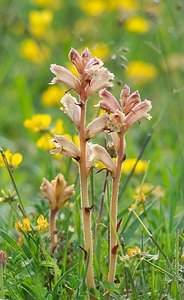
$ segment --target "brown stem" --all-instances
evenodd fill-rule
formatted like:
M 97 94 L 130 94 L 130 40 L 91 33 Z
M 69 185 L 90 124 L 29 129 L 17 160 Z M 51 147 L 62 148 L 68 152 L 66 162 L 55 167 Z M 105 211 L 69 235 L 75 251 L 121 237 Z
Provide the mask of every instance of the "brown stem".
M 116 231 L 117 225 L 117 207 L 118 199 L 119 183 L 121 176 L 121 171 L 123 159 L 124 147 L 124 136 L 120 134 L 120 140 L 119 147 L 117 155 L 116 174 L 117 175 L 113 178 L 112 187 L 111 203 L 110 212 L 110 235 L 109 256 L 109 269 L 107 281 L 108 280 L 111 284 L 114 280 L 116 270 L 117 252 L 118 247 L 116 247 L 117 245 L 117 235 Z
M 92 240 L 91 221 L 91 213 L 89 209 L 88 190 L 87 178 L 88 174 L 87 175 L 86 160 L 86 141 L 84 137 L 85 122 L 86 114 L 86 106 L 85 104 L 81 104 L 81 116 L 79 133 L 80 143 L 80 148 L 81 156 L 79 162 L 80 181 L 81 189 L 81 195 L 82 217 L 83 221 L 84 243 L 84 247 L 86 251 L 90 253 L 89 261 L 88 266 L 86 277 L 87 282 L 87 286 L 90 290 L 95 288 L 94 278 L 93 265 L 93 244 Z M 97 299 L 92 296 L 90 296 L 90 299 Z
M 50 213 L 50 238 L 51 239 L 50 244 L 50 252 L 52 253 L 54 250 L 56 245 L 55 236 L 55 217 L 58 210 L 54 209 L 56 210 L 51 210 Z

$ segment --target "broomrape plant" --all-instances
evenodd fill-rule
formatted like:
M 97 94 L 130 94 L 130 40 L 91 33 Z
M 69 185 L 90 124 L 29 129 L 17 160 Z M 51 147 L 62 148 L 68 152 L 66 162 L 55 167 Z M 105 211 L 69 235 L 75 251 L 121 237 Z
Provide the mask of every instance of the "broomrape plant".
M 80 55 L 73 47 L 69 53 L 69 58 L 75 67 L 79 75 L 78 77 L 74 76 L 71 72 L 62 66 L 52 64 L 50 69 L 55 76 L 50 84 L 63 83 L 76 92 L 77 96 L 73 97 L 68 91 L 61 100 L 62 105 L 62 109 L 69 117 L 74 124 L 78 132 L 79 138 L 79 148 L 71 141 L 64 136 L 59 135 L 55 135 L 52 141 L 54 146 L 50 153 L 54 154 L 61 153 L 69 156 L 76 160 L 79 166 L 82 215 L 83 224 L 84 244 L 83 250 L 88 261 L 86 280 L 89 291 L 95 289 L 95 284 L 93 266 L 93 243 L 91 215 L 91 207 L 89 206 L 88 191 L 88 177 L 96 160 L 102 162 L 111 175 L 112 181 L 111 201 L 110 210 L 110 222 L 109 226 L 110 230 L 109 245 L 109 268 L 107 278 L 109 283 L 113 283 L 115 275 L 118 245 L 117 240 L 117 231 L 119 227 L 117 223 L 117 210 L 119 183 L 120 181 L 122 164 L 125 158 L 125 136 L 129 128 L 136 122 L 144 118 L 151 120 L 149 112 L 152 106 L 150 101 L 146 100 L 142 101 L 138 92 L 130 93 L 130 89 L 127 85 L 122 89 L 119 103 L 115 98 L 106 88 L 113 86 L 112 81 L 115 75 L 111 73 L 103 65 L 103 61 L 96 57 L 91 57 L 91 54 L 87 48 Z M 104 114 L 93 120 L 90 124 L 86 125 L 87 102 L 92 95 L 99 91 L 99 95 L 102 100 L 96 105 L 100 107 L 104 110 Z M 102 132 L 106 132 L 111 138 L 116 158 L 116 163 L 106 149 L 100 145 L 91 143 L 90 139 Z M 42 188 L 47 195 L 54 187 L 45 180 L 42 186 Z M 90 299 L 96 299 L 95 296 L 89 295 Z M 58 205 L 59 205 L 57 200 L 54 207 Z M 53 204 L 48 196 L 51 205 Z M 48 185 L 48 191 L 45 190 Z

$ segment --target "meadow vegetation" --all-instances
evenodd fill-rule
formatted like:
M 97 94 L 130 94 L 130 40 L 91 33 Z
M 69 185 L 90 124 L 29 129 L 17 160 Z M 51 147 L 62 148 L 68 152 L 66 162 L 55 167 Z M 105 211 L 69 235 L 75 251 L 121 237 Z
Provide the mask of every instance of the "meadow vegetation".
M 184 296 L 184 173 L 183 104 L 184 42 L 182 38 L 184 33 L 184 5 L 182 1 L 122 0 L 113 1 L 107 0 L 32 0 L 24 1 L 0 0 L 1 38 L 0 59 L 1 73 L 0 148 L 0 299 L 24 300 L 41 299 L 53 300 L 82 299 L 171 299 L 182 300 Z

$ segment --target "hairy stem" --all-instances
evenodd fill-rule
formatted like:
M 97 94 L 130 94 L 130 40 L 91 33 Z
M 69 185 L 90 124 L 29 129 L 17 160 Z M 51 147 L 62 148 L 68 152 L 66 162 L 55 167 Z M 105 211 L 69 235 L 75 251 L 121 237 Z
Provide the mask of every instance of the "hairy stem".
M 50 244 L 50 248 L 51 254 L 54 250 L 56 245 L 55 236 L 55 218 L 57 211 L 58 210 L 51 210 L 50 213 L 50 237 L 51 239 Z
M 118 148 L 117 158 L 116 171 L 116 175 L 113 179 L 112 186 L 111 205 L 110 210 L 110 235 L 109 256 L 109 270 L 107 279 L 111 284 L 114 280 L 116 270 L 117 252 L 117 247 L 116 249 L 117 241 L 117 234 L 116 230 L 117 224 L 117 208 L 118 198 L 119 184 L 121 176 L 121 169 L 123 160 L 124 148 L 124 137 L 122 134 L 120 137 L 119 150 Z
M 84 243 L 84 247 L 87 253 L 89 252 L 90 253 L 88 267 L 86 277 L 87 282 L 87 286 L 90 290 L 95 288 L 94 278 L 93 265 L 93 244 L 92 240 L 91 221 L 91 213 L 89 208 L 88 191 L 87 175 L 86 162 L 86 141 L 84 137 L 85 122 L 86 114 L 86 106 L 85 104 L 81 104 L 81 113 L 80 128 L 79 132 L 80 144 L 81 157 L 79 161 L 80 182 L 81 188 L 81 195 L 82 217 L 83 221 Z M 92 296 L 90 296 L 90 299 L 96 299 Z

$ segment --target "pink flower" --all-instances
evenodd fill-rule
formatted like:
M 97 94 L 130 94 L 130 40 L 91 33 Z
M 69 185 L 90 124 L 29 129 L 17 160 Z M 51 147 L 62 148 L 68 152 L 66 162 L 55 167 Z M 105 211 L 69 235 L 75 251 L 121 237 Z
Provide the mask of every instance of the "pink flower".
M 83 51 L 81 55 L 73 47 L 69 53 L 69 58 L 75 67 L 79 74 L 79 79 L 75 76 L 68 70 L 62 66 L 57 65 L 52 63 L 50 70 L 54 73 L 55 76 L 51 82 L 52 85 L 58 82 L 62 82 L 69 86 L 70 88 L 75 90 L 80 96 L 83 95 L 81 101 L 83 102 L 87 100 L 89 96 L 93 94 L 103 88 L 112 86 L 112 82 L 111 82 L 114 78 L 114 74 L 110 73 L 107 69 L 103 67 L 103 61 L 96 57 L 91 58 L 91 54 L 87 48 Z
M 61 111 L 62 110 L 66 113 L 67 113 L 70 118 L 74 124 L 75 124 L 78 129 L 80 124 L 81 110 L 78 103 L 76 98 L 71 96 L 70 94 L 66 94 L 61 100 L 61 102 L 63 105 L 63 107 L 61 107 Z
M 51 82 L 51 84 L 54 84 L 58 82 L 62 82 L 78 92 L 80 91 L 80 83 L 76 76 L 73 75 L 70 71 L 63 67 L 55 64 L 51 64 L 50 70 L 56 77 L 53 78 Z
M 130 89 L 126 84 L 124 88 L 121 92 L 120 97 L 121 107 L 120 105 L 112 94 L 106 90 L 100 91 L 99 94 L 103 100 L 99 102 L 99 106 L 103 109 L 107 111 L 112 113 L 109 118 L 108 125 L 108 129 L 113 132 L 119 132 L 117 133 L 123 132 L 125 133 L 135 122 L 140 120 L 143 118 L 150 120 L 151 116 L 147 113 L 152 109 L 151 101 L 145 100 L 142 103 L 138 91 L 134 92 L 135 93 L 130 94 Z
M 90 151 L 88 159 L 89 160 L 91 165 L 92 165 L 96 162 L 94 161 L 99 161 L 103 163 L 107 169 L 111 172 L 113 178 L 116 174 L 116 166 L 114 162 L 109 154 L 105 148 L 97 144 L 89 144 Z
M 84 51 L 83 51 L 81 55 L 80 55 L 76 49 L 72 48 L 71 49 L 69 53 L 69 58 L 70 60 L 76 68 L 79 73 L 82 74 L 84 71 L 84 69 L 86 65 L 89 61 L 91 57 L 91 53 L 89 51 L 87 47 Z
M 71 157 L 77 160 L 81 159 L 80 158 L 80 152 L 76 145 L 71 141 L 69 140 L 64 136 L 58 135 L 54 135 L 54 139 L 51 140 L 52 143 L 54 143 L 54 148 L 50 150 L 51 154 L 57 154 L 61 153 Z
M 103 114 L 105 115 L 100 116 L 94 120 L 89 124 L 88 125 L 85 130 L 85 139 L 88 140 L 92 138 L 96 135 L 102 132 L 107 129 L 107 123 L 109 119 L 109 118 L 108 114 Z

